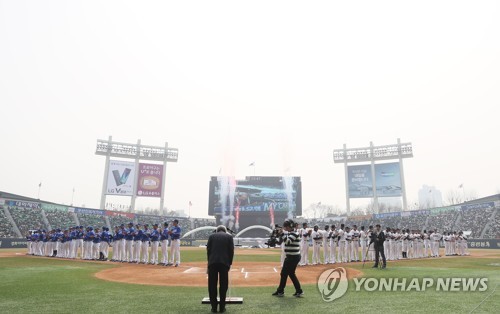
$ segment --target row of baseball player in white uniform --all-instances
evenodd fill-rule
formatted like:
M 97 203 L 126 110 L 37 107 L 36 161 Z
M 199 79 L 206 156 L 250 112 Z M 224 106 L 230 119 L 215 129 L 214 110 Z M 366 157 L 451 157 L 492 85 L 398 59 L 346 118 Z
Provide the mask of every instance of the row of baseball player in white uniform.
M 308 227 L 307 223 L 303 223 L 303 227 L 297 231 L 301 238 L 301 258 L 299 266 L 356 262 L 367 260 L 371 261 L 375 260 L 375 251 L 369 237 L 374 228 L 370 225 L 367 231 L 363 225 L 360 229 L 355 225 L 351 228 L 341 223 L 340 227 L 326 225 L 322 230 L 316 225 L 312 228 Z M 437 230 L 420 232 L 416 230 L 387 228 L 384 232 L 386 237 L 384 245 L 384 252 L 387 260 L 394 260 L 433 257 L 440 257 L 439 252 L 440 242 L 443 241 L 445 246 L 445 255 L 469 255 L 467 247 L 467 239 L 463 232 L 442 235 Z M 310 242 L 312 242 L 312 260 L 309 264 L 309 254 Z M 283 264 L 284 254 L 282 251 L 281 261 Z

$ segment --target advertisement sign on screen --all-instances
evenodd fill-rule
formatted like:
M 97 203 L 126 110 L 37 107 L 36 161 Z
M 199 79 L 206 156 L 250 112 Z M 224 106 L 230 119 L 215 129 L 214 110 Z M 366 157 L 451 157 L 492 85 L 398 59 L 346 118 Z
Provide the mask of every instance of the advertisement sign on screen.
M 300 177 L 267 177 L 255 176 L 247 177 L 243 180 L 238 180 L 233 177 L 212 177 L 209 186 L 209 215 L 216 216 L 217 224 L 223 224 L 236 232 L 249 226 L 258 225 L 269 226 L 274 223 L 282 223 L 287 217 L 291 218 L 302 214 L 302 205 L 301 182 Z M 251 231 L 247 236 L 253 236 Z
M 375 172 L 377 191 L 377 197 L 400 197 L 402 194 L 400 170 L 400 166 L 398 162 L 393 163 L 375 164 Z
M 354 166 L 348 166 L 348 180 L 349 198 L 368 198 L 373 197 L 373 186 L 371 169 L 371 165 L 358 165 Z
M 135 179 L 135 165 L 133 162 L 114 160 L 110 160 L 109 166 L 108 179 L 107 185 L 106 194 L 111 195 L 133 196 L 133 191 Z
M 162 183 L 163 169 L 163 165 L 159 164 L 152 164 L 140 163 L 139 166 L 137 186 L 137 196 L 152 197 L 162 197 Z

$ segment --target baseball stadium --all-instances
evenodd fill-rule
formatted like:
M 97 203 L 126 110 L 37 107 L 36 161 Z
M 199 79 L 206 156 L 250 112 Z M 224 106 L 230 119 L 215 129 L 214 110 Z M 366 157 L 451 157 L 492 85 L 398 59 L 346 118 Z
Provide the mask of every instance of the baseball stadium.
M 0 0 L 0 313 L 8 313 L 344 313 L 500 313 L 500 180 L 498 126 L 500 71 L 500 1 L 332 1 L 260 0 L 160 1 Z

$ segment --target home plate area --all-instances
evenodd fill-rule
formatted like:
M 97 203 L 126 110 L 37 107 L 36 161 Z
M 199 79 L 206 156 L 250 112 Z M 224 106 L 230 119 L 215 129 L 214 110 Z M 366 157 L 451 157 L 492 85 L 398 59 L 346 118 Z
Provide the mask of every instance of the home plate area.
M 136 284 L 167 286 L 207 286 L 206 262 L 191 262 L 189 263 L 183 263 L 178 267 L 162 267 L 150 265 L 120 264 L 116 267 L 104 270 L 94 274 L 99 279 L 117 282 Z M 230 279 L 232 287 L 239 286 L 243 287 L 260 286 L 275 286 L 279 283 L 281 267 L 279 263 L 271 262 L 235 262 L 230 271 Z M 318 277 L 324 270 L 337 267 L 333 265 L 317 265 L 319 266 L 297 267 L 297 275 L 302 284 L 316 284 Z M 347 267 L 347 274 L 348 278 L 361 276 L 361 272 Z

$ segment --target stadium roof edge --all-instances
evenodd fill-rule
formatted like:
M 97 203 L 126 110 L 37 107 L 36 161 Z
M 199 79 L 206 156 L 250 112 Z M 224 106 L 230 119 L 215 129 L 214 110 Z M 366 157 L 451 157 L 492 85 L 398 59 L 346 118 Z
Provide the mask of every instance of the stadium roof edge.
M 7 199 L 24 201 L 37 202 L 42 202 L 48 204 L 60 205 L 57 203 L 46 201 L 39 199 L 32 198 L 16 194 L 0 191 L 0 198 Z

